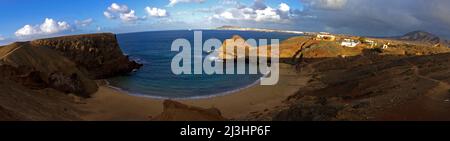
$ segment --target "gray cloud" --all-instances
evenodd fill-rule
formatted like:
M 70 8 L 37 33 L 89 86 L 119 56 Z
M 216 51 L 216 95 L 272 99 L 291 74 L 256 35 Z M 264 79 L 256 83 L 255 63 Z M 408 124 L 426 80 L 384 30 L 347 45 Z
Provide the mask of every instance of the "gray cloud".
M 325 9 L 330 10 L 337 10 L 341 9 L 347 4 L 347 0 L 301 0 L 301 1 L 309 6 L 317 8 Z
M 398 35 L 415 30 L 426 30 L 443 36 L 450 37 L 450 11 L 448 7 L 450 7 L 450 1 L 446 0 L 299 0 L 307 5 L 306 6 L 305 10 L 301 12 L 301 17 L 297 18 L 296 23 L 300 24 L 299 27 L 305 30 L 326 30 L 332 32 L 354 34 L 382 36 Z M 307 18 L 309 17 L 316 17 L 314 18 Z
M 265 0 L 255 0 L 252 6 L 250 7 L 256 10 L 262 10 L 268 7 L 267 6 L 265 3 Z

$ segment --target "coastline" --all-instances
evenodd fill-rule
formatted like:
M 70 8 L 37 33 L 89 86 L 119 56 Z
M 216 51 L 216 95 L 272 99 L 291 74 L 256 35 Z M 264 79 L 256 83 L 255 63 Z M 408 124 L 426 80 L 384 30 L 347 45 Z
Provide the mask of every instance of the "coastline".
M 105 80 L 107 84 L 103 86 L 112 89 L 131 96 L 146 98 L 161 100 L 168 100 L 166 99 L 175 100 L 196 100 L 212 98 L 220 96 L 224 96 L 230 94 L 236 93 L 242 90 L 253 87 L 254 86 L 260 84 L 260 80 L 259 79 L 254 82 L 250 84 L 240 87 L 236 89 L 224 92 L 217 93 L 209 95 L 203 96 L 185 97 L 184 99 L 183 97 L 179 98 L 174 98 L 158 96 L 152 96 L 138 93 L 134 93 L 126 90 L 124 90 L 118 87 L 110 85 L 108 81 L 106 80 Z
M 212 97 L 197 99 L 182 99 L 176 100 L 187 105 L 205 108 L 218 108 L 225 118 L 237 120 L 241 119 L 253 112 L 266 111 L 269 109 L 279 108 L 283 106 L 283 101 L 288 97 L 296 93 L 300 87 L 305 86 L 309 78 L 305 77 L 300 77 L 293 67 L 287 64 L 280 64 L 280 79 L 278 84 L 273 86 L 269 86 L 253 85 L 247 88 L 239 89 L 238 91 L 222 95 L 217 95 Z M 145 121 L 160 114 L 163 110 L 163 103 L 164 99 L 136 96 L 104 85 L 99 88 L 98 92 L 93 95 L 92 98 L 82 100 L 82 104 L 78 104 L 79 108 L 84 112 L 79 116 L 84 120 L 92 121 L 101 120 L 113 120 L 126 121 L 130 120 Z

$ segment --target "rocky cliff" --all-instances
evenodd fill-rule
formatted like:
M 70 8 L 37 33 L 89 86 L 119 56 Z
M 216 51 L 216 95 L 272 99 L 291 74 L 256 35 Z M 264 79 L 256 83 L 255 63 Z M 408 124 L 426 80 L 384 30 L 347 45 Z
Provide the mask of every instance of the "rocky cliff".
M 82 35 L 68 36 L 55 38 L 36 40 L 30 43 L 35 46 L 46 47 L 50 49 L 55 50 L 61 55 L 66 57 L 72 61 L 83 71 L 87 71 L 90 78 L 97 79 L 101 79 L 117 75 L 128 73 L 132 71 L 141 67 L 142 65 L 135 62 L 129 59 L 128 56 L 125 56 L 119 47 L 118 42 L 114 34 L 103 33 L 105 34 L 96 34 Z
M 0 47 L 0 120 L 79 120 L 77 113 L 80 112 L 73 105 L 75 99 L 79 99 L 79 97 L 89 97 L 97 91 L 98 87 L 94 79 L 98 79 L 127 73 L 139 68 L 141 65 L 131 60 L 123 54 L 118 45 L 115 35 L 111 34 L 92 34 L 88 35 L 83 35 L 71 36 L 43 39 L 27 42 L 19 42 Z

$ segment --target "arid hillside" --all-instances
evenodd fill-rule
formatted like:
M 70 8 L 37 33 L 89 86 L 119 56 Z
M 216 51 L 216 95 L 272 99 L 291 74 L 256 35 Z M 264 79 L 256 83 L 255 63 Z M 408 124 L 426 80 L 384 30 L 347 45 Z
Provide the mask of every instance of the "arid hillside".
M 0 60 L 2 65 L 0 67 L 2 69 L 1 73 L 3 78 L 9 79 L 25 86 L 29 86 L 33 88 L 53 88 L 64 92 L 77 94 L 83 96 L 87 96 L 97 90 L 97 87 L 94 81 L 87 78 L 86 74 L 82 73 L 73 62 L 50 49 L 43 47 L 37 47 L 32 45 L 27 42 L 22 43 L 15 43 L 0 49 L 0 52 L 2 52 Z
M 442 41 L 439 37 L 423 32 L 412 32 L 399 39 L 377 38 L 371 38 L 343 35 L 328 35 L 336 38 L 332 40 L 325 40 L 319 39 L 315 36 L 303 36 L 293 37 L 281 42 L 280 47 L 280 58 L 283 63 L 291 64 L 293 69 L 297 70 L 299 77 L 309 78 L 307 85 L 298 88 L 298 92 L 285 100 L 284 104 L 271 109 L 251 112 L 244 120 L 317 121 L 340 120 L 450 120 L 450 115 L 447 111 L 450 107 L 450 48 L 433 44 Z M 345 39 L 349 39 L 359 42 L 355 47 L 346 47 L 341 44 Z M 257 55 L 261 57 L 267 57 L 264 55 Z
M 284 106 L 267 111 L 254 112 L 245 120 L 258 120 L 309 121 L 316 120 L 320 121 L 335 120 L 450 120 L 450 115 L 447 111 L 450 107 L 450 48 L 439 46 L 427 46 L 419 42 L 403 42 L 399 40 L 371 39 L 381 42 L 391 42 L 387 48 L 369 46 L 362 44 L 352 48 L 340 46 L 339 41 L 317 41 L 310 37 L 294 37 L 281 43 L 280 48 L 287 62 L 293 64 L 301 77 L 310 78 L 306 87 L 300 87 L 297 93 L 286 100 Z
M 128 59 L 121 51 L 113 34 L 91 34 L 38 40 L 29 42 L 20 42 L 0 47 L 0 114 L 0 120 L 79 120 L 77 114 L 79 111 L 72 106 L 82 97 L 89 97 L 96 92 L 98 87 L 94 79 L 123 74 L 139 68 L 141 65 Z

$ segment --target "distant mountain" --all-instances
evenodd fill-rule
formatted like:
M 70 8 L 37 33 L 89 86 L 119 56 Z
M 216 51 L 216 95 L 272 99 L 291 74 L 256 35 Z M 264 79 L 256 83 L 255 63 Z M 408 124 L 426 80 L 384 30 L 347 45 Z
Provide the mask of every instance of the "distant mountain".
M 400 37 L 399 38 L 399 39 L 404 40 L 410 41 L 414 41 L 436 45 L 438 44 L 443 45 L 448 47 L 450 43 L 450 42 L 438 36 L 428 32 L 422 31 L 412 31 L 414 32 L 410 32 Z
M 233 26 L 225 25 L 217 28 L 218 29 L 224 29 L 237 28 L 242 28 L 238 26 Z

